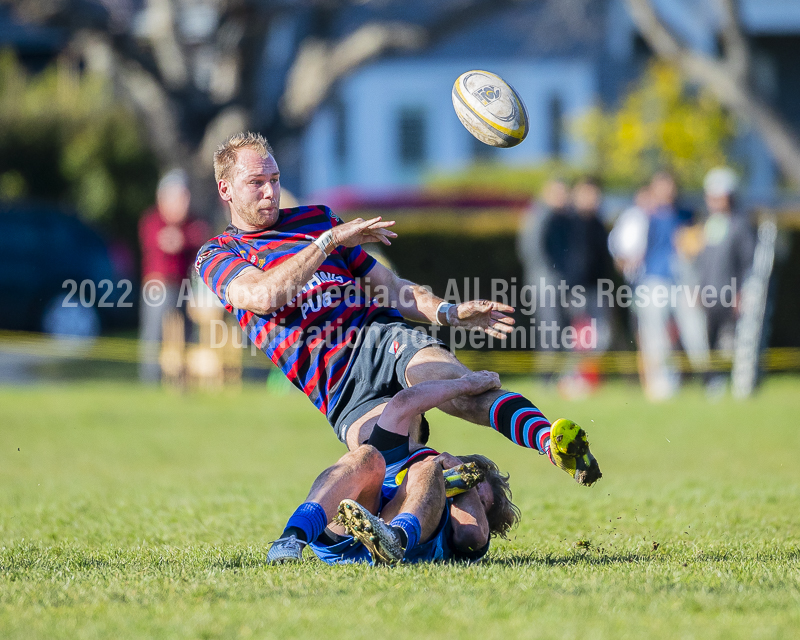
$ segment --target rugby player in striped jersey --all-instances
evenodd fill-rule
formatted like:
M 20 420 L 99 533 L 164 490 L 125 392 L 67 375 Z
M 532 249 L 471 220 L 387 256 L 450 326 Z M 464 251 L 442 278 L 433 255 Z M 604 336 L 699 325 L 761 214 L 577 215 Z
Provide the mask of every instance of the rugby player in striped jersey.
M 363 442 L 362 434 L 373 427 L 389 399 L 401 390 L 426 381 L 456 379 L 470 372 L 439 340 L 412 328 L 405 320 L 476 329 L 498 339 L 512 332 L 511 306 L 482 299 L 450 305 L 427 288 L 402 279 L 367 254 L 360 245 L 371 242 L 391 243 L 393 221 L 355 219 L 345 224 L 325 206 L 304 206 L 280 210 L 280 171 L 267 142 L 260 134 L 242 133 L 231 137 L 215 151 L 214 166 L 219 195 L 229 206 L 232 222 L 222 234 L 208 241 L 198 253 L 195 269 L 239 322 L 251 341 L 260 348 L 327 418 L 340 440 L 353 450 Z M 602 476 L 583 429 L 565 420 L 558 440 L 551 438 L 550 422 L 531 401 L 519 394 L 498 389 L 471 396 L 460 396 L 442 403 L 439 408 L 466 421 L 492 427 L 517 445 L 537 450 L 583 485 L 592 484 Z

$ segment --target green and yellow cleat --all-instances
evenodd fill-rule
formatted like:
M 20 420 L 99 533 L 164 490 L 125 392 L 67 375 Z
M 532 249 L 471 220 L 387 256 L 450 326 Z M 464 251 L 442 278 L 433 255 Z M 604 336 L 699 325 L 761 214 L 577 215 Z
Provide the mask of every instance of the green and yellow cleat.
M 589 450 L 589 443 L 585 431 L 573 421 L 561 418 L 555 421 L 551 427 L 551 444 L 550 453 L 555 464 L 569 474 L 580 484 L 584 486 L 590 486 L 602 477 L 602 473 L 596 460 Z
M 469 462 L 450 469 L 444 470 L 444 474 L 446 493 L 447 498 L 454 497 L 463 493 L 478 485 L 485 479 L 484 472 L 478 468 L 474 462 Z

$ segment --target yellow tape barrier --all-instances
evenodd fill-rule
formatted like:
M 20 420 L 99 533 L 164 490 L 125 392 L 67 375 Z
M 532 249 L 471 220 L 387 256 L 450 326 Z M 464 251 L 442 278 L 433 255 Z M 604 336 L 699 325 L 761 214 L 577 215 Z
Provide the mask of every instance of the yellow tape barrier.
M 561 373 L 580 362 L 605 374 L 636 374 L 638 370 L 638 353 L 631 351 L 615 351 L 597 355 L 572 352 L 555 352 L 513 351 L 499 348 L 489 351 L 459 350 L 456 357 L 473 370 L 487 369 L 506 374 Z M 59 338 L 31 332 L 0 331 L 0 354 L 7 353 L 19 354 L 49 358 L 90 360 L 136 364 L 140 361 L 140 343 L 137 339 L 103 337 L 91 340 Z M 800 371 L 800 348 L 771 348 L 762 353 L 761 366 L 766 371 Z M 273 364 L 255 348 L 242 349 L 242 364 L 248 368 L 269 368 Z M 716 371 L 730 370 L 731 365 L 730 355 L 712 351 L 708 369 Z M 692 371 L 688 358 L 682 353 L 676 353 L 673 358 L 674 365 L 678 370 L 686 372 Z

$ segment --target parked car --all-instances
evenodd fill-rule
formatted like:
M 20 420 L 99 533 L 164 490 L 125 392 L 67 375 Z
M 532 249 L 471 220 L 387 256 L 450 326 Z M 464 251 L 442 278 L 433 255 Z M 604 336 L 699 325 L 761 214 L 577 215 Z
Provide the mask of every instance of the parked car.
M 109 248 L 102 236 L 69 211 L 41 204 L 21 203 L 0 204 L 0 329 L 38 331 L 61 335 L 94 336 L 105 328 L 135 322 L 135 309 L 138 298 L 136 284 L 119 278 L 110 259 Z

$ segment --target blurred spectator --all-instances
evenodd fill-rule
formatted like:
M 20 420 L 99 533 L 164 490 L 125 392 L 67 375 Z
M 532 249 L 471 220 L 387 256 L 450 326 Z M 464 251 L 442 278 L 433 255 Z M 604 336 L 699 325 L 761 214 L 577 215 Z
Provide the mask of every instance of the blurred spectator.
M 679 332 L 681 341 L 695 370 L 705 370 L 708 362 L 708 350 L 702 312 L 699 302 L 692 305 L 685 295 L 678 295 L 673 306 L 671 295 L 668 304 L 661 306 L 648 299 L 648 304 L 633 305 L 636 315 L 644 387 L 647 395 L 651 400 L 661 400 L 673 396 L 679 385 L 678 373 L 669 361 L 673 346 L 670 322 L 674 320 Z M 650 182 L 648 194 L 642 199 L 646 206 L 649 201 L 646 247 L 641 265 L 635 272 L 638 281 L 651 296 L 656 287 L 665 287 L 668 292 L 673 284 L 693 285 L 693 277 L 688 260 L 676 250 L 676 242 L 679 232 L 692 222 L 692 212 L 677 208 L 677 185 L 672 175 L 663 171 L 655 174 Z
M 647 240 L 649 224 L 649 213 L 652 208 L 652 196 L 649 184 L 641 187 L 636 193 L 633 205 L 622 212 L 617 219 L 609 236 L 609 249 L 614 260 L 614 264 L 628 283 L 634 284 L 642 277 L 643 263 L 647 247 Z
M 609 276 L 610 259 L 607 244 L 608 233 L 600 218 L 600 208 L 602 200 L 602 191 L 599 183 L 595 178 L 588 177 L 580 180 L 575 186 L 572 193 L 573 209 L 569 216 L 569 236 L 566 259 L 563 272 L 570 287 L 581 285 L 587 288 L 597 288 L 597 280 Z
M 733 348 L 739 294 L 752 266 L 756 242 L 756 230 L 744 213 L 736 210 L 736 195 L 738 180 L 734 171 L 726 167 L 711 169 L 704 181 L 705 202 L 708 210 L 708 217 L 703 228 L 703 248 L 697 260 L 700 285 L 713 287 L 718 293 L 735 281 L 736 306 L 725 306 L 718 303 L 706 309 L 708 341 L 711 348 L 731 352 Z M 724 389 L 725 377 L 721 376 L 710 379 L 710 390 Z
M 140 380 L 148 382 L 160 381 L 161 371 L 158 363 L 159 345 L 161 340 L 163 319 L 168 312 L 179 308 L 179 296 L 183 280 L 188 278 L 190 269 L 199 248 L 208 237 L 207 224 L 190 216 L 190 195 L 187 175 L 181 170 L 173 170 L 165 175 L 159 183 L 156 196 L 156 206 L 144 213 L 139 224 L 139 234 L 142 251 L 142 280 L 143 284 L 140 325 Z M 186 296 L 190 295 L 187 281 Z
M 555 265 L 563 266 L 563 259 L 568 241 L 568 229 L 566 225 L 569 202 L 569 188 L 566 182 L 558 177 L 549 181 L 542 190 L 540 200 L 529 208 L 524 217 L 518 239 L 518 254 L 524 267 L 524 284 L 535 286 L 537 307 L 534 316 L 537 322 L 556 323 L 561 326 L 562 316 L 557 298 L 539 297 L 543 287 L 551 286 L 556 288 L 562 275 Z M 552 347 L 549 343 L 545 349 L 549 351 Z
M 568 299 L 569 304 L 564 310 L 568 324 L 575 328 L 579 335 L 584 335 L 587 328 L 592 336 L 593 352 L 605 352 L 610 344 L 610 306 L 598 304 L 597 290 L 600 280 L 611 277 L 611 262 L 608 247 L 608 233 L 599 216 L 602 199 L 600 183 L 592 177 L 583 177 L 574 187 L 572 193 L 573 208 L 565 218 L 568 232 L 566 246 L 559 269 L 571 294 Z M 563 377 L 559 384 L 561 392 L 570 397 L 581 396 L 592 390 L 599 383 L 599 371 L 596 364 L 584 359 L 578 366 L 577 371 Z M 582 287 L 583 304 L 578 294 Z

